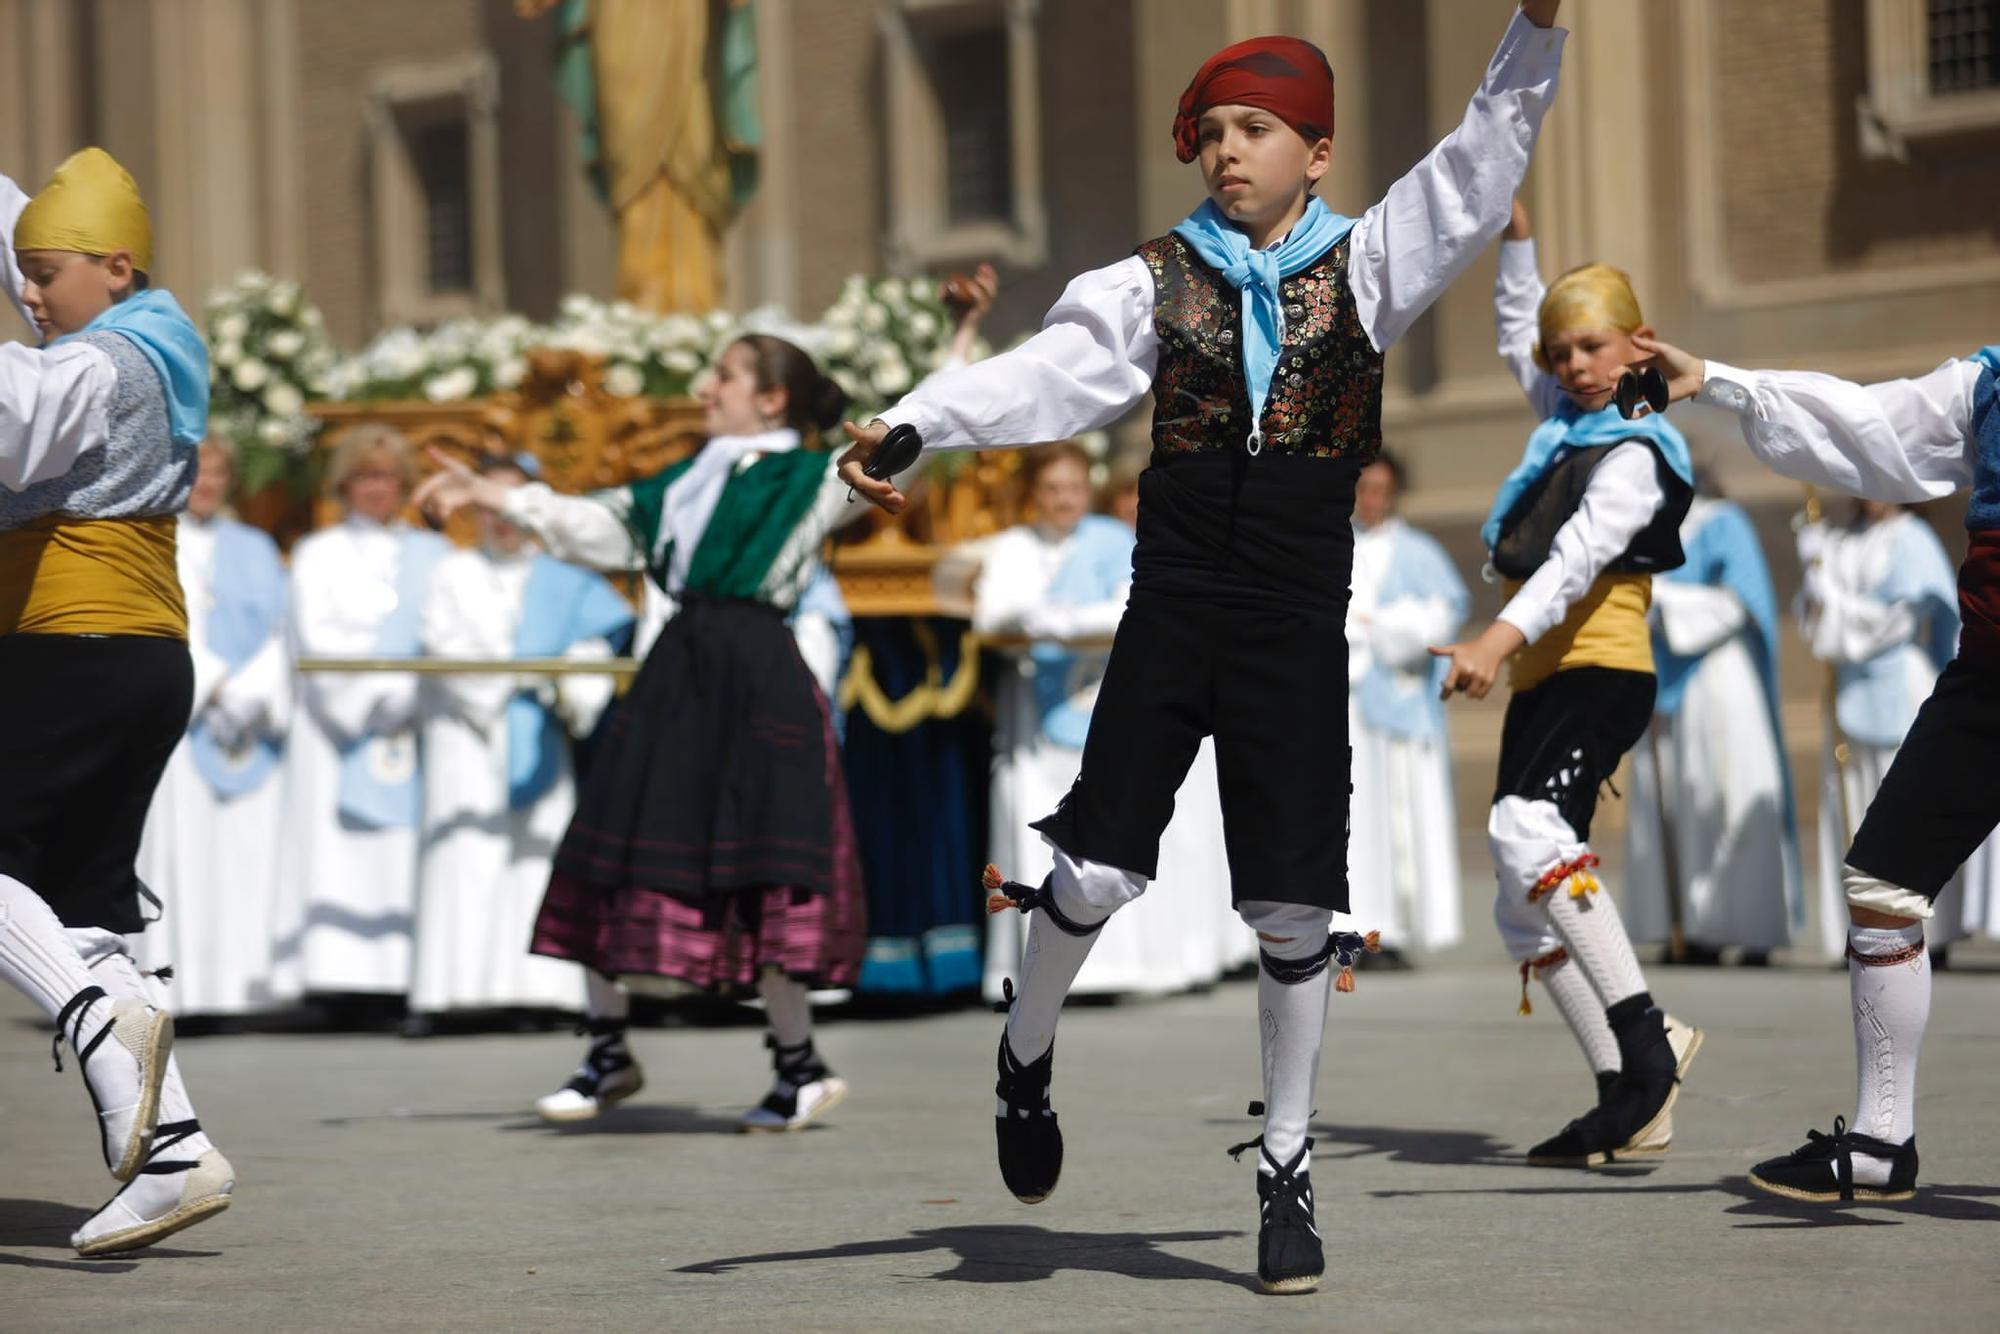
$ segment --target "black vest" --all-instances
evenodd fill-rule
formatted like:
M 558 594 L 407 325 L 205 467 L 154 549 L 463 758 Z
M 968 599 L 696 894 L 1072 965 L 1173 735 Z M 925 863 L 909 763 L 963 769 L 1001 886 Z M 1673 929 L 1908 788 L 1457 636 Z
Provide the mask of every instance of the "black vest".
M 1652 451 L 1658 480 L 1667 499 L 1646 526 L 1635 536 L 1623 554 L 1606 566 L 1606 572 L 1658 574 L 1681 566 L 1685 559 L 1678 532 L 1691 504 L 1693 489 L 1667 463 L 1657 448 L 1641 436 L 1631 441 L 1574 449 L 1565 453 L 1522 493 L 1501 523 L 1501 536 L 1492 555 L 1493 568 L 1507 579 L 1526 580 L 1547 560 L 1557 532 L 1578 509 L 1591 476 L 1609 453 L 1624 443 L 1639 443 Z

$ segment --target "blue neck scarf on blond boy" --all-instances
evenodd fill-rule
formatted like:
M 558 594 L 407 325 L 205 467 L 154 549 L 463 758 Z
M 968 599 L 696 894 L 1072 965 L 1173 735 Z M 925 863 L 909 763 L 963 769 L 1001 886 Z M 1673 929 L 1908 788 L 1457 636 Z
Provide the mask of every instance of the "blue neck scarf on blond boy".
M 1301 219 L 1278 245 L 1253 250 L 1245 233 L 1227 219 L 1210 199 L 1172 230 L 1205 262 L 1243 295 L 1243 366 L 1251 407 L 1251 433 L 1248 441 L 1252 454 L 1261 449 L 1263 410 L 1278 362 L 1282 328 L 1279 282 L 1306 269 L 1348 234 L 1356 220 L 1331 212 L 1320 199 L 1311 198 Z

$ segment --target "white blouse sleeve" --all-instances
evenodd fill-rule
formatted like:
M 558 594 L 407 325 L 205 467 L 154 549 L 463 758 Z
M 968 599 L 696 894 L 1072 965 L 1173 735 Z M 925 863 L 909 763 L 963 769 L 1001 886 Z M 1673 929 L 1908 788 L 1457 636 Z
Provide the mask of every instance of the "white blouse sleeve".
M 17 344 L 0 344 L 0 485 L 19 492 L 36 483 L 66 474 L 83 454 L 102 444 L 108 435 L 109 403 L 117 374 L 107 354 L 87 342 L 77 341 L 46 349 Z
M 1546 290 L 1539 275 L 1535 245 L 1531 240 L 1502 241 L 1494 292 L 1497 351 L 1536 412 L 1543 420 L 1555 413 L 1563 394 L 1554 378 L 1537 364 L 1534 353 L 1539 340 L 1539 310 Z
M 1506 226 L 1544 116 L 1555 96 L 1566 30 L 1539 28 L 1517 11 L 1460 124 L 1358 220 L 1351 237 L 1349 279 L 1360 319 L 1378 352 L 1398 340 L 1441 293 Z
M 1047 314 L 1041 331 L 1016 348 L 965 367 L 933 375 L 880 417 L 887 425 L 915 425 L 928 451 L 1010 447 L 1060 440 L 1112 424 L 1150 391 L 1157 361 L 1152 278 L 1143 260 L 1135 256 L 1074 278 Z
M 33 329 L 33 320 L 23 300 L 24 279 L 17 264 L 13 243 L 13 237 L 20 215 L 30 201 L 29 195 L 11 178 L 0 173 L 0 287 L 4 287 L 7 298 L 28 325 Z
M 1577 510 L 1558 530 L 1546 560 L 1512 598 L 1497 618 L 1518 628 L 1531 645 L 1558 624 L 1612 560 L 1619 556 L 1666 502 L 1658 480 L 1653 452 L 1643 444 L 1627 443 L 1615 447 L 1593 471 Z
M 560 495 L 545 484 L 530 482 L 510 490 L 500 516 L 535 535 L 549 556 L 602 570 L 625 571 L 641 568 L 646 553 L 638 551 L 626 519 L 630 511 L 630 491 L 617 487 L 583 496 Z
M 1976 362 L 1954 360 L 1919 378 L 1863 385 L 1819 373 L 1739 369 L 1709 360 L 1698 400 L 1737 413 L 1751 453 L 1781 475 L 1876 500 L 1911 503 L 1944 497 L 1971 484 L 1973 471 L 1972 398 L 1980 367 Z

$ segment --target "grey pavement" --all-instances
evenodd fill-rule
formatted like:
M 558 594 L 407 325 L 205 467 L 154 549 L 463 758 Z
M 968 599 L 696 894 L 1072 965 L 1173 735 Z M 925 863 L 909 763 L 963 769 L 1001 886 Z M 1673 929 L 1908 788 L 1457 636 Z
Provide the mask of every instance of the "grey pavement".
M 886 1328 L 1852 1329 L 2000 1327 L 2000 1153 L 2000 975 L 1940 975 L 1918 1114 L 1924 1190 L 1914 1205 L 1815 1210 L 1752 1197 L 1742 1179 L 1750 1164 L 1851 1109 L 1851 1042 L 1843 977 L 1825 968 L 1652 971 L 1655 994 L 1710 1035 L 1679 1108 L 1674 1152 L 1656 1167 L 1586 1173 L 1527 1168 L 1518 1153 L 1587 1104 L 1591 1081 L 1551 1006 L 1517 1018 L 1515 973 L 1490 955 L 1404 974 L 1364 973 L 1357 994 L 1334 997 L 1320 1088 L 1315 1179 L 1330 1276 L 1319 1295 L 1274 1299 L 1253 1292 L 1255 1213 L 1251 1168 L 1223 1151 L 1255 1131 L 1243 1112 L 1258 1079 L 1252 983 L 1162 1001 L 1071 1007 L 1058 1044 L 1056 1099 L 1070 1143 L 1062 1189 L 1039 1207 L 1006 1196 L 990 1158 L 995 1016 L 983 1011 L 826 1024 L 821 1047 L 855 1090 L 823 1127 L 783 1138 L 734 1135 L 732 1118 L 763 1092 L 766 1063 L 754 1027 L 645 1030 L 635 1042 L 651 1082 L 635 1103 L 578 1130 L 547 1130 L 522 1113 L 529 1098 L 563 1078 L 578 1052 L 569 1036 L 387 1037 L 264 1035 L 186 1039 L 181 1048 L 200 1112 L 241 1173 L 237 1207 L 147 1253 L 88 1263 L 72 1256 L 66 1234 L 108 1191 L 77 1076 L 50 1072 L 46 1032 L 11 992 L 0 1008 L 0 1327 L 173 1329 Z

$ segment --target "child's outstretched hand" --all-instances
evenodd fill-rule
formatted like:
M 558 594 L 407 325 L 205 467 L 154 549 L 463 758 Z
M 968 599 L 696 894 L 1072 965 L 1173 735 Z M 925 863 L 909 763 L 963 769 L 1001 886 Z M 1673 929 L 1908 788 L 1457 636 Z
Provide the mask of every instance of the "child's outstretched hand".
M 1525 638 L 1517 628 L 1504 621 L 1495 621 L 1474 639 L 1441 646 L 1431 646 L 1428 651 L 1434 656 L 1448 659 L 1450 664 L 1440 690 L 1440 698 L 1446 700 L 1461 692 L 1476 700 L 1484 699 L 1492 688 L 1507 657 L 1525 643 Z
M 1705 361 L 1651 335 L 1635 333 L 1630 337 L 1634 347 L 1648 354 L 1650 360 L 1639 364 L 1657 366 L 1667 380 L 1670 402 L 1684 401 L 1699 393 L 1706 379 Z
M 851 445 L 838 461 L 838 475 L 857 495 L 891 514 L 899 514 L 905 506 L 906 498 L 890 480 L 879 480 L 865 476 L 863 470 L 888 433 L 888 427 L 878 419 L 862 427 L 850 422 L 841 423 Z

